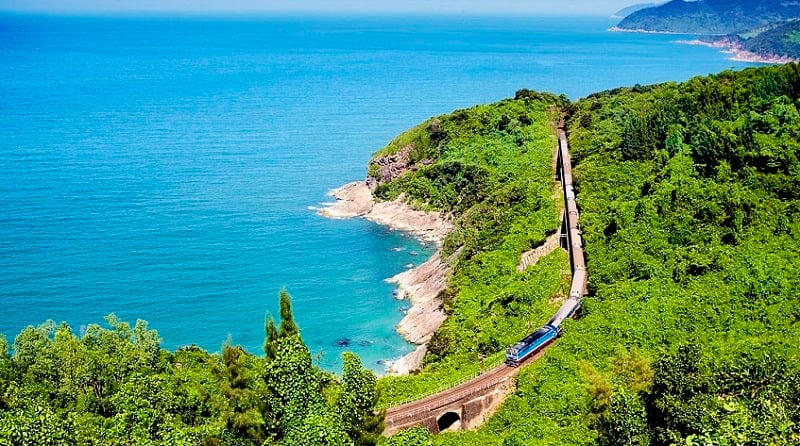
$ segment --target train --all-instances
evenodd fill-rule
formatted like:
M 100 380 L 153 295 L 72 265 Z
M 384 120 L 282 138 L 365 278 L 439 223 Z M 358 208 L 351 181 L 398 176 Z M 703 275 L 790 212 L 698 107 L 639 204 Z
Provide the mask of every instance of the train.
M 542 349 L 549 344 L 554 341 L 558 334 L 559 328 L 546 324 L 508 349 L 506 353 L 506 364 L 513 367 L 517 366 L 534 353 Z
M 550 344 L 561 334 L 563 321 L 576 315 L 581 305 L 581 301 L 587 293 L 587 285 L 588 277 L 579 222 L 579 215 L 572 181 L 571 158 L 569 153 L 563 118 L 558 127 L 558 141 L 557 178 L 561 181 L 564 192 L 567 245 L 569 253 L 572 278 L 568 298 L 546 324 L 513 345 L 506 352 L 506 365 L 513 367 L 518 366 L 527 359 Z

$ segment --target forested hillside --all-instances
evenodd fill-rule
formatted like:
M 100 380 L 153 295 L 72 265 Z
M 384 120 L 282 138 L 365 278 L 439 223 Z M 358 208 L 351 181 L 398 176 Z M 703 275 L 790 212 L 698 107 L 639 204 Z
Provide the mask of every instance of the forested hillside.
M 589 386 L 594 427 L 606 443 L 669 444 L 690 441 L 701 444 L 797 444 L 800 439 L 800 281 L 800 142 L 800 65 L 790 65 L 724 73 L 683 83 L 619 90 L 591 96 L 577 104 L 569 122 L 583 221 L 593 299 L 587 303 L 587 316 L 568 343 L 581 344 L 578 338 L 603 333 L 614 341 L 584 358 L 584 378 Z M 623 363 L 635 353 L 652 360 L 650 371 L 637 374 Z
M 800 3 L 796 0 L 701 0 L 695 1 L 673 0 L 662 5 L 637 11 L 625 17 L 618 25 L 619 29 L 683 33 L 724 35 L 752 29 L 772 23 L 782 21 L 800 16 Z
M 565 334 L 544 358 L 520 373 L 517 391 L 487 425 L 475 432 L 443 434 L 433 438 L 415 429 L 391 444 L 503 445 L 596 444 L 621 445 L 713 444 L 718 445 L 787 445 L 800 443 L 800 269 L 800 66 L 791 65 L 724 73 L 683 83 L 621 89 L 595 94 L 571 106 L 568 124 L 590 276 L 590 293 L 581 318 L 567 323 Z
M 743 39 L 742 44 L 742 48 L 747 51 L 758 54 L 771 55 L 779 57 L 787 57 L 800 60 L 800 20 L 793 20 L 787 22 L 778 24 L 752 37 Z

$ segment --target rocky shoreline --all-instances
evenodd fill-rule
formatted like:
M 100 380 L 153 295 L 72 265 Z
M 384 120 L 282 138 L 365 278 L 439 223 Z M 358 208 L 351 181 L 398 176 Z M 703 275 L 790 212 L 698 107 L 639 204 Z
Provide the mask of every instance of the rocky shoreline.
M 800 62 L 800 59 L 782 56 L 755 53 L 750 51 L 744 50 L 740 44 L 723 37 L 716 40 L 704 40 L 700 38 L 692 40 L 677 40 L 676 43 L 692 45 L 698 45 L 721 49 L 726 53 L 732 54 L 730 60 L 740 62 L 760 63 L 769 64 L 782 64 L 796 62 Z M 608 29 L 609 31 L 616 32 L 623 32 L 653 34 L 680 35 L 692 35 L 703 36 L 703 34 L 691 33 L 681 33 L 665 31 L 657 31 L 642 29 L 628 29 L 615 26 Z
M 415 210 L 403 201 L 403 196 L 391 202 L 375 202 L 371 190 L 365 181 L 355 181 L 334 190 L 330 193 L 337 201 L 332 205 L 324 208 L 319 211 L 321 215 L 331 218 L 345 218 L 362 217 L 397 230 L 409 233 L 422 240 L 441 246 L 445 236 L 452 230 L 452 223 L 445 217 L 437 212 L 427 212 Z
M 723 38 L 711 41 L 698 39 L 692 40 L 678 40 L 677 43 L 692 45 L 697 45 L 720 49 L 725 53 L 732 54 L 730 60 L 744 62 L 771 64 L 782 64 L 796 62 L 800 62 L 800 59 L 797 59 L 784 56 L 768 55 L 754 53 L 743 49 L 739 43 Z
M 635 29 L 621 28 L 617 26 L 610 27 L 607 31 L 616 32 L 641 33 L 646 34 L 653 34 L 676 35 L 702 35 L 697 33 L 683 33 L 667 31 L 661 31 L 642 29 Z
M 442 259 L 440 248 L 429 259 L 416 267 L 398 274 L 387 280 L 398 285 L 398 299 L 408 298 L 412 305 L 397 327 L 398 332 L 409 342 L 418 346 L 415 350 L 401 358 L 388 364 L 387 369 L 389 373 L 403 375 L 421 369 L 423 358 L 427 350 L 427 343 L 446 318 L 439 296 L 446 286 L 450 271 L 450 259 Z M 422 240 L 441 247 L 445 236 L 453 229 L 452 223 L 444 216 L 439 213 L 414 210 L 400 197 L 392 202 L 375 202 L 370 187 L 363 180 L 344 185 L 330 193 L 337 200 L 334 204 L 318 211 L 321 215 L 331 218 L 346 218 L 361 217 L 400 231 L 406 232 Z

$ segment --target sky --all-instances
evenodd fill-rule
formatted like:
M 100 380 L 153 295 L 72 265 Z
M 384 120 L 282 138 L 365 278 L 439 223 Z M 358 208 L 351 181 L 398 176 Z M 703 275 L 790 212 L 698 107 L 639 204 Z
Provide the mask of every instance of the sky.
M 425 13 L 462 14 L 562 14 L 609 15 L 626 6 L 637 3 L 637 0 L 393 0 L 206 0 L 0 0 L 0 11 L 67 13 L 188 13 L 192 14 L 249 13 Z

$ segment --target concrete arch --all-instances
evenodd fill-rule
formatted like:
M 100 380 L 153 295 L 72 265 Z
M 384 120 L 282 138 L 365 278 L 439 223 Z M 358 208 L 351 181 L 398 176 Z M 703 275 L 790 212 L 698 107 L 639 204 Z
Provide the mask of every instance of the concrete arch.
M 455 412 L 451 411 L 445 413 L 438 418 L 437 423 L 438 431 L 441 432 L 449 430 L 454 431 L 460 430 L 461 422 L 461 415 Z

